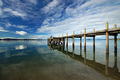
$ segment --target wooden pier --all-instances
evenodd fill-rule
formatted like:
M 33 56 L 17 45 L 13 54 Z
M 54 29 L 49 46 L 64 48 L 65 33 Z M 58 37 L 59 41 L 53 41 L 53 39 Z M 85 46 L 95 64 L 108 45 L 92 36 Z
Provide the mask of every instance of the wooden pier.
M 90 32 L 86 33 L 86 28 L 84 28 L 84 34 L 83 32 L 82 34 L 80 30 L 80 34 L 74 34 L 76 32 L 73 31 L 73 35 L 68 35 L 68 33 L 66 33 L 66 36 L 63 36 L 63 33 L 61 37 L 60 36 L 56 37 L 51 37 L 47 39 L 48 41 L 48 43 L 53 44 L 61 45 L 61 44 L 65 45 L 65 37 L 66 39 L 66 46 L 68 46 L 68 38 L 72 38 L 73 40 L 72 44 L 74 48 L 74 38 L 80 38 L 80 46 L 82 46 L 82 37 L 84 37 L 84 48 L 86 51 L 86 37 L 93 37 L 93 47 L 95 47 L 95 37 L 101 35 L 106 35 L 106 52 L 109 53 L 109 36 L 114 36 L 114 46 L 117 47 L 117 35 L 120 34 L 120 28 L 117 28 L 116 24 L 113 25 L 115 26 L 111 29 L 109 29 L 109 26 L 107 21 L 106 23 L 106 29 L 105 30 L 95 31 L 95 29 L 93 29 L 93 32 Z

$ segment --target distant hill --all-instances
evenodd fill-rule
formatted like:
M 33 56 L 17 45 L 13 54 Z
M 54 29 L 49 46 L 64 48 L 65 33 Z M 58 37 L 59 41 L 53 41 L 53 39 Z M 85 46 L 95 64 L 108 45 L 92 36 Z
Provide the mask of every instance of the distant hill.
M 44 40 L 42 39 L 33 39 L 21 38 L 0 38 L 0 40 Z

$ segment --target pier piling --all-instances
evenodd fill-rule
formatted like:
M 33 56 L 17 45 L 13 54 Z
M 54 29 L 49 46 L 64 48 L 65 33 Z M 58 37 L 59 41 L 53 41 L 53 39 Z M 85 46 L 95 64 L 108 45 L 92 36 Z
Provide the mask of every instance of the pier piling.
M 73 32 L 73 44 L 72 44 L 74 48 L 74 30 Z
M 68 36 L 67 38 L 68 34 L 67 32 L 66 35 L 66 46 L 68 46 Z
M 93 47 L 95 47 L 95 36 L 93 36 Z M 95 32 L 95 29 L 93 29 L 93 32 Z
M 84 49 L 86 49 L 86 28 L 84 28 Z
M 106 31 L 107 29 L 106 34 L 106 53 L 109 53 L 109 35 L 108 28 L 109 30 L 108 22 L 106 22 Z
M 82 37 L 80 37 L 80 47 L 82 47 Z M 80 35 L 82 33 L 80 30 Z

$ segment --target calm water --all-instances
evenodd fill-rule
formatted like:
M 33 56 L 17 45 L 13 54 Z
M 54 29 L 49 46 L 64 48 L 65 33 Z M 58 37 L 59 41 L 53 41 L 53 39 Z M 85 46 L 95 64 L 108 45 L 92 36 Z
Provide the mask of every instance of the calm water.
M 70 39 L 69 42 L 68 49 L 67 47 L 51 45 L 47 45 L 47 41 L 45 40 L 41 40 L 43 41 L 0 41 L 0 80 L 120 80 L 120 41 L 117 42 L 118 45 L 117 50 L 118 51 L 114 51 L 114 41 L 112 40 L 110 40 L 109 54 L 106 54 L 106 41 L 104 40 L 96 40 L 96 44 L 95 51 L 93 49 L 93 44 L 92 40 L 87 40 L 86 46 L 86 51 L 84 51 L 84 47 L 80 48 L 79 41 L 80 40 L 75 40 L 75 47 L 73 50 L 72 46 L 72 42 Z

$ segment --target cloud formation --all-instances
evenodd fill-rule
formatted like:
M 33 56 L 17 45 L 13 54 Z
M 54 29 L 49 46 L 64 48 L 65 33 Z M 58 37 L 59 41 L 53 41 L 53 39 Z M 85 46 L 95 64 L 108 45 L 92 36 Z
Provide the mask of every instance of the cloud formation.
M 5 26 L 10 27 L 14 27 L 18 28 L 23 29 L 27 28 L 29 26 L 19 25 L 15 25 L 10 23 L 6 23 Z
M 2 27 L 0 27 L 0 32 L 8 32 L 10 31 L 6 30 Z
M 22 12 L 18 11 L 15 11 L 9 8 L 5 8 L 4 11 L 7 12 L 11 13 L 12 15 L 17 16 L 24 18 L 26 15 L 27 17 L 27 14 L 21 11 Z
M 49 17 L 48 19 L 44 20 L 44 21 L 46 24 L 43 23 L 43 26 L 36 30 L 40 33 L 47 33 L 45 32 L 52 34 L 57 34 L 54 36 L 58 36 L 58 34 L 62 34 L 62 32 L 65 36 L 67 32 L 71 34 L 72 34 L 73 29 L 75 32 L 76 30 L 76 34 L 79 33 L 85 29 L 83 28 L 87 28 L 87 32 L 89 32 L 93 30 L 94 27 L 97 30 L 101 30 L 105 29 L 105 23 L 108 22 L 110 23 L 109 27 L 112 28 L 113 28 L 113 25 L 116 24 L 119 26 L 120 26 L 120 20 L 119 22 L 120 17 L 119 12 L 120 14 L 120 5 L 117 5 L 119 2 L 120 4 L 119 0 L 114 1 L 110 0 L 111 1 L 105 0 L 99 0 L 101 1 L 95 0 L 88 0 L 90 1 L 81 0 L 83 1 L 79 0 L 81 1 L 77 0 L 79 1 L 74 1 L 73 4 L 69 5 L 65 10 L 65 13 L 63 17 L 62 18 L 58 18 L 59 20 L 60 21 L 55 21 L 52 23 L 48 21 L 56 19 L 54 18 Z M 83 3 L 84 1 L 84 5 Z M 75 3 L 75 7 L 74 5 Z M 62 6 L 61 8 L 63 8 Z
M 19 34 L 20 33 L 15 31 L 28 31 L 25 33 L 30 34 L 25 37 L 36 38 L 34 37 L 41 38 L 44 36 L 46 38 L 50 36 L 50 35 L 57 36 L 60 34 L 62 34 L 66 35 L 67 32 L 69 35 L 72 34 L 73 30 L 75 31 L 75 35 L 76 34 L 80 33 L 80 31 L 84 31 L 84 28 L 88 29 L 87 30 L 87 32 L 92 32 L 94 27 L 96 31 L 105 29 L 105 23 L 108 22 L 109 22 L 109 28 L 113 28 L 113 25 L 116 24 L 119 28 L 120 26 L 120 2 L 119 0 L 46 0 L 42 1 L 38 0 L 0 0 L 0 26 L 4 27 L 5 28 L 0 30 L 3 32 L 6 29 L 8 29 L 9 33 L 12 32 L 12 34 L 15 33 Z
M 49 11 L 54 9 L 57 5 L 59 1 L 60 0 L 54 0 L 50 2 L 45 6 L 41 9 L 44 13 L 48 13 Z
M 4 5 L 3 4 L 2 0 L 0 0 L 0 6 Z
M 16 31 L 16 34 L 23 35 L 27 35 L 27 32 L 23 31 Z

